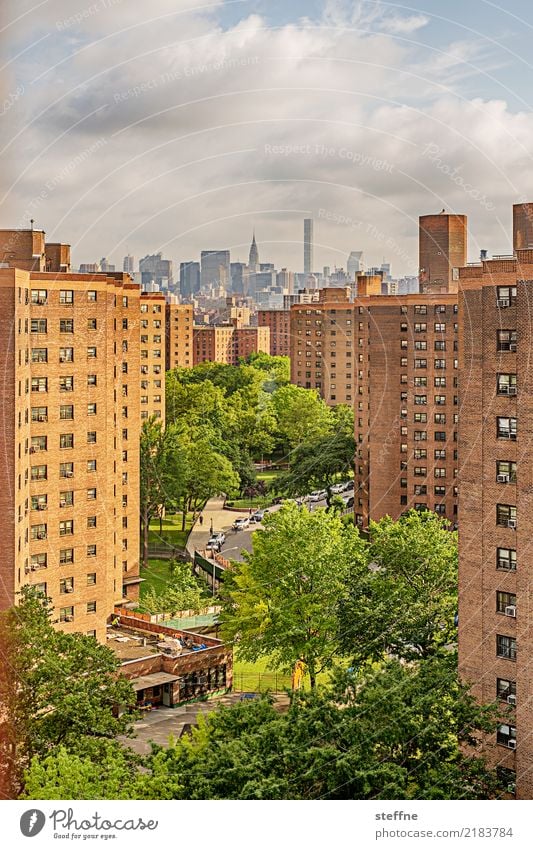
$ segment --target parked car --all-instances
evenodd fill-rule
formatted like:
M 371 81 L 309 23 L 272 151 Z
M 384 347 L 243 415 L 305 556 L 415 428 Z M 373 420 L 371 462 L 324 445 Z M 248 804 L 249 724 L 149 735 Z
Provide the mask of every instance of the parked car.
M 345 483 L 336 483 L 338 484 L 334 484 L 331 488 L 331 493 L 335 495 L 335 494 L 339 494 L 345 491 Z
M 226 539 L 224 532 L 217 532 L 212 534 L 207 544 L 207 548 L 211 548 L 213 550 L 220 551 L 222 546 Z
M 345 483 L 343 487 L 343 491 L 353 491 L 354 489 L 354 480 L 350 480 Z
M 233 522 L 233 529 L 236 531 L 240 531 L 245 529 L 249 526 L 250 520 L 248 517 L 244 517 L 238 518 Z
M 324 500 L 327 496 L 327 492 L 324 490 L 316 490 L 310 494 L 309 499 L 312 503 L 317 502 Z
M 263 521 L 264 516 L 269 513 L 269 509 L 260 509 L 262 510 L 257 510 L 251 517 L 251 521 L 255 523 L 259 523 Z
M 353 494 L 343 498 L 346 508 L 350 508 L 354 506 L 354 498 Z

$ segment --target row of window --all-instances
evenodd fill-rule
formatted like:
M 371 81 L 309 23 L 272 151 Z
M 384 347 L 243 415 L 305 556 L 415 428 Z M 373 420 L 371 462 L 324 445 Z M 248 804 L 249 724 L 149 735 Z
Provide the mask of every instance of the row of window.
M 425 369 L 428 367 L 428 363 L 427 359 L 423 358 L 415 358 L 414 363 L 414 369 Z M 437 370 L 444 370 L 448 367 L 445 359 L 437 358 L 433 362 L 433 367 Z M 408 365 L 407 358 L 402 358 L 400 363 L 401 367 L 405 367 Z M 453 368 L 456 369 L 458 368 L 458 360 L 454 358 L 453 364 Z
M 30 474 L 31 482 L 48 480 L 48 468 L 46 464 L 38 464 L 40 465 L 31 466 Z M 74 477 L 74 463 L 70 462 L 66 463 L 60 463 L 59 468 L 59 478 L 70 478 Z M 96 488 L 89 488 L 87 491 L 87 498 L 91 500 L 97 499 Z M 122 483 L 127 485 L 128 479 L 128 472 L 122 472 Z
M 45 494 L 31 496 L 31 509 L 39 511 L 46 510 L 48 505 L 48 496 Z M 59 493 L 59 507 L 62 508 L 73 506 L 74 502 L 74 491 L 63 491 Z M 96 528 L 97 524 L 96 516 L 91 516 L 87 518 L 87 528 Z M 128 504 L 128 500 L 127 495 L 122 495 L 122 507 L 126 508 Z M 127 518 L 123 516 L 123 527 L 127 527 Z
M 414 343 L 414 351 L 428 351 L 428 344 L 426 340 L 416 340 Z M 447 350 L 446 345 L 446 341 L 442 340 L 435 340 L 433 350 L 442 352 Z M 401 340 L 400 346 L 402 350 L 407 350 L 409 346 L 407 340 Z M 458 349 L 456 340 L 453 344 L 453 350 L 457 351 Z
M 48 557 L 47 553 L 32 554 L 30 560 L 30 567 L 31 571 L 39 569 L 47 568 L 48 562 Z M 72 548 L 60 549 L 59 558 L 60 565 L 70 564 L 74 563 L 74 549 Z M 97 547 L 94 543 L 86 546 L 86 557 L 96 557 L 97 553 Z
M 45 318 L 36 318 L 31 319 L 30 326 L 31 333 L 36 334 L 47 334 L 48 330 L 48 320 Z M 68 318 L 59 319 L 59 332 L 72 334 L 74 331 L 74 319 Z M 88 318 L 85 326 L 87 330 L 97 330 L 97 318 Z
M 49 379 L 46 377 L 31 377 L 31 392 L 48 392 L 49 386 Z M 74 375 L 65 375 L 59 377 L 59 390 L 65 392 L 69 391 L 74 391 Z M 87 376 L 87 386 L 97 386 L 97 375 L 92 374 Z
M 31 304 L 46 305 L 48 301 L 48 290 L 44 289 L 31 289 Z M 73 290 L 59 290 L 59 303 L 62 305 L 73 305 L 75 294 Z M 93 303 L 97 302 L 98 293 L 94 290 L 89 290 L 84 293 L 80 292 L 76 292 L 76 297 L 82 298 L 83 296 L 85 301 Z
M 413 327 L 414 333 L 426 333 L 428 325 L 424 322 L 416 322 Z M 434 324 L 434 333 L 446 333 L 446 322 L 438 322 Z M 405 321 L 400 324 L 400 332 L 404 333 L 408 331 L 409 327 Z M 456 333 L 458 330 L 458 323 L 454 323 L 453 328 Z
M 434 305 L 434 314 L 445 315 L 449 309 L 456 315 L 458 312 L 458 305 L 456 303 L 451 307 L 444 305 Z M 414 305 L 413 309 L 415 315 L 428 315 L 428 305 L 423 304 L 421 305 Z M 402 304 L 400 311 L 402 315 L 406 315 L 408 312 L 408 306 Z
M 417 406 L 424 406 L 428 404 L 427 398 L 428 396 L 424 394 L 414 394 L 414 404 Z M 447 395 L 434 395 L 433 401 L 436 406 L 445 406 L 447 402 Z M 401 400 L 406 402 L 407 398 L 407 393 L 401 392 Z M 458 397 L 454 395 L 453 402 L 454 400 L 454 405 L 458 405 Z
M 427 467 L 415 466 L 413 472 L 415 476 L 422 477 L 427 477 Z M 446 477 L 446 468 L 442 467 L 434 467 L 434 477 L 442 479 Z M 456 477 L 456 470 L 454 470 L 454 477 Z
M 32 348 L 31 353 L 31 359 L 32 363 L 48 363 L 48 349 L 44 347 L 40 348 Z M 74 362 L 74 347 L 63 347 L 59 349 L 59 363 Z M 97 356 L 97 347 L 93 346 L 88 346 L 86 355 L 87 359 L 95 359 Z
M 428 419 L 427 417 L 427 413 L 419 412 L 413 413 L 413 419 L 414 423 L 427 423 Z M 433 420 L 434 424 L 446 424 L 446 413 L 434 413 Z M 407 418 L 407 410 L 404 411 L 402 410 L 401 418 Z M 454 414 L 453 419 L 455 425 L 458 422 L 458 418 L 456 414 Z M 405 429 L 405 435 L 407 435 L 407 429 Z M 402 430 L 403 433 L 403 427 Z

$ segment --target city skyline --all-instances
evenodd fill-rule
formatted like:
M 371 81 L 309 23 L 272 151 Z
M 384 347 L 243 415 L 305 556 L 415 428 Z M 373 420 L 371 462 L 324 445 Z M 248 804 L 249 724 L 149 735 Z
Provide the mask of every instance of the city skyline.
M 122 2 L 96 4 L 83 14 L 62 0 L 54 0 L 26 25 L 12 24 L 5 110 L 9 116 L 4 157 L 17 159 L 17 181 L 4 174 L 3 201 L 11 216 L 2 225 L 27 227 L 32 217 L 51 239 L 67 236 L 80 263 L 106 256 L 118 267 L 126 252 L 137 257 L 160 251 L 176 263 L 189 260 L 211 245 L 227 246 L 235 259 L 245 260 L 254 225 L 270 262 L 297 270 L 301 264 L 301 218 L 315 219 L 315 267 L 343 265 L 350 250 L 363 250 L 369 265 L 379 265 L 385 252 L 399 276 L 416 273 L 418 213 L 437 213 L 441 208 L 470 217 L 472 261 L 482 249 L 501 254 L 510 242 L 511 220 L 498 214 L 533 191 L 530 163 L 532 118 L 527 112 L 526 90 L 520 73 L 527 44 L 521 2 L 513 13 L 476 1 L 452 23 L 453 6 L 438 2 L 430 14 L 416 3 L 408 10 L 394 3 L 294 3 L 289 9 L 276 2 L 214 3 L 155 1 L 144 19 Z M 34 48 L 15 59 L 30 36 Z M 16 7 L 21 18 L 30 7 L 25 0 Z

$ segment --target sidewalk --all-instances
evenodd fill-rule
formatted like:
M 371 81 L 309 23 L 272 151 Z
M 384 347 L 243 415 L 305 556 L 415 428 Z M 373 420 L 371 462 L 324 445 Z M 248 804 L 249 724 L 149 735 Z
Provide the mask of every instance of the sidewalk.
M 231 527 L 236 518 L 242 517 L 246 517 L 250 514 L 248 510 L 244 510 L 240 512 L 223 510 L 224 500 L 221 496 L 209 500 L 206 504 L 202 513 L 203 521 L 202 525 L 198 519 L 190 532 L 187 543 L 187 550 L 192 559 L 194 556 L 194 550 L 204 550 L 211 535 L 211 522 L 214 532 L 221 531 L 227 532 Z

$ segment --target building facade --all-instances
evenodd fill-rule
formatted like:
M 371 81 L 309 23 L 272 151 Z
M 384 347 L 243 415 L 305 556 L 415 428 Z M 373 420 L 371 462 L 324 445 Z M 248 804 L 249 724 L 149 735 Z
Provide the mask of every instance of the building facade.
M 140 301 L 139 341 L 140 361 L 140 412 L 141 422 L 151 417 L 155 417 L 165 425 L 165 371 L 166 349 L 166 306 L 165 297 L 160 293 L 150 293 L 142 292 Z
M 250 354 L 258 352 L 270 353 L 270 331 L 268 327 L 233 326 L 235 324 L 226 324 L 222 325 L 194 326 L 194 365 L 203 362 L 215 362 L 233 365 L 238 365 L 240 360 L 247 358 Z
M 193 332 L 194 320 L 194 309 L 192 304 L 180 304 L 172 302 L 166 304 L 166 344 L 165 367 L 167 371 L 176 368 L 191 368 L 194 363 Z
M 460 353 L 459 508 L 459 660 L 461 677 L 472 685 L 474 694 L 484 703 L 497 701 L 501 709 L 501 722 L 496 733 L 485 738 L 482 753 L 498 767 L 504 787 L 521 799 L 533 799 L 533 661 L 530 608 L 533 577 L 529 567 L 532 531 L 533 461 L 531 450 L 533 431 L 533 381 L 530 361 L 532 344 L 533 251 L 517 249 L 514 257 L 492 259 L 460 270 L 460 310 L 462 317 Z
M 258 310 L 257 317 L 259 327 L 268 327 L 270 330 L 270 354 L 273 356 L 290 356 L 290 310 Z
M 1 607 L 13 605 L 21 585 L 36 585 L 52 599 L 57 623 L 62 629 L 93 634 L 103 642 L 107 618 L 118 601 L 134 600 L 139 594 L 139 305 L 139 290 L 126 276 L 84 275 L 5 267 L 0 270 L 1 323 L 0 356 L 4 376 L 3 393 L 2 511 L 0 521 L 4 547 L 1 569 Z

